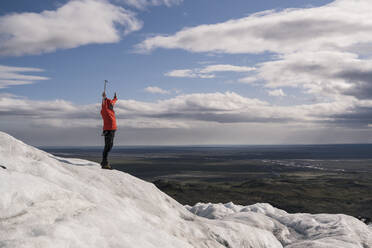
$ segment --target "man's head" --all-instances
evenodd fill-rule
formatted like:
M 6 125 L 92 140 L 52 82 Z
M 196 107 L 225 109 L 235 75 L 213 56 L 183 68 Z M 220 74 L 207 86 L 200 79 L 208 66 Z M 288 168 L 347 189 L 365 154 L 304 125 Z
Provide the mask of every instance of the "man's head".
M 104 91 L 102 94 L 103 99 L 104 98 L 106 98 L 106 93 Z

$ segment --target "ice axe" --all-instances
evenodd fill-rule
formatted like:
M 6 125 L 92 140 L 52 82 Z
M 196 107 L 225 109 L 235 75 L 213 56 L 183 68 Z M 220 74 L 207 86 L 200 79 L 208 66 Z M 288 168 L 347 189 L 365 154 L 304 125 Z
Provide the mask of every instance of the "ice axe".
M 108 82 L 108 80 L 104 80 L 104 91 L 106 94 L 106 86 Z
M 108 80 L 104 80 L 104 94 L 106 97 L 106 89 L 108 82 Z M 116 96 L 116 91 L 115 93 L 115 98 Z

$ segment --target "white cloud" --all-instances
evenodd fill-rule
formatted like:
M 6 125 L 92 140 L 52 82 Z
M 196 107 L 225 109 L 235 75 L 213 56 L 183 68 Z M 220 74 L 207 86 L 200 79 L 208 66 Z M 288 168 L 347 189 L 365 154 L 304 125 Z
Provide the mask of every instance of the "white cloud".
M 191 78 L 197 78 L 198 76 L 193 70 L 187 69 L 182 69 L 180 70 L 175 70 L 165 73 L 166 76 L 170 77 L 174 77 Z
M 147 92 L 155 94 L 170 94 L 170 91 L 162 89 L 162 88 L 155 86 L 149 86 L 144 89 Z
M 44 70 L 37 68 L 20 67 L 16 67 L 0 65 L 0 89 L 5 88 L 10 86 L 19 85 L 31 84 L 37 81 L 43 80 L 47 80 L 50 78 L 40 76 L 30 75 L 28 75 L 23 73 L 36 72 L 43 72 Z
M 247 76 L 249 77 L 240 78 L 238 81 L 238 82 L 243 83 L 250 84 L 255 82 L 259 80 L 258 79 L 256 76 Z
M 202 68 L 188 69 L 175 70 L 165 73 L 166 76 L 172 77 L 193 78 L 216 78 L 215 74 L 211 74 L 213 73 L 220 72 L 250 72 L 256 70 L 256 68 L 244 66 L 238 66 L 226 64 L 215 64 L 217 65 L 212 65 L 206 66 Z
M 204 73 L 221 72 L 248 72 L 253 71 L 257 68 L 252 67 L 242 66 L 238 66 L 226 64 L 217 64 L 215 65 L 210 65 L 200 70 L 200 73 Z
M 154 102 L 145 102 L 133 100 L 119 100 L 114 108 L 117 115 L 119 126 L 130 126 L 134 128 L 144 128 L 148 122 L 148 128 L 154 128 L 155 124 L 158 128 L 179 127 L 185 127 L 192 128 L 195 123 L 218 123 L 222 124 L 231 123 L 260 123 L 264 124 L 275 123 L 291 123 L 295 124 L 304 123 L 333 123 L 337 126 L 345 122 L 351 122 L 359 125 L 366 126 L 371 123 L 372 101 L 365 100 L 360 101 L 350 98 L 333 102 L 291 106 L 276 106 L 257 99 L 247 98 L 231 92 L 223 93 L 205 93 L 182 95 Z M 37 101 L 16 98 L 0 94 L 0 113 L 4 120 L 21 117 L 32 124 L 41 122 L 46 126 L 56 126 L 64 127 L 62 123 L 70 123 L 66 127 L 97 127 L 101 125 L 101 119 L 99 113 L 100 104 L 77 105 L 63 100 L 47 101 Z
M 0 17 L 0 55 L 11 56 L 18 56 L 26 54 L 36 54 L 52 52 L 58 49 L 63 49 L 74 48 L 83 45 L 95 43 L 109 43 L 118 42 L 121 38 L 121 36 L 140 29 L 143 25 L 135 16 L 133 12 L 128 11 L 121 7 L 113 5 L 104 0 L 71 0 L 56 10 L 52 11 L 44 11 L 40 13 L 22 13 L 8 14 Z
M 260 100 L 243 97 L 233 92 L 224 93 L 194 94 L 182 95 L 154 102 L 147 102 L 132 100 L 119 100 L 115 108 L 119 129 L 116 144 L 208 144 L 215 143 L 228 144 L 289 143 L 370 142 L 371 133 L 370 126 L 372 122 L 372 100 L 356 100 L 351 97 L 328 103 L 306 104 L 294 106 L 276 106 Z M 99 135 L 102 128 L 102 121 L 100 115 L 100 104 L 79 105 L 61 100 L 49 101 L 35 101 L 16 97 L 6 94 L 0 94 L 0 125 L 2 130 L 25 138 L 30 142 L 40 145 L 77 145 L 98 144 L 103 141 Z M 317 139 L 318 134 L 321 139 Z
M 265 62 L 261 64 L 256 77 L 266 82 L 266 87 L 276 88 L 286 86 L 304 88 L 307 92 L 316 96 L 325 96 L 332 98 L 342 95 L 350 95 L 361 99 L 366 98 L 372 98 L 372 60 L 360 59 L 356 54 L 334 51 L 321 51 L 317 52 L 303 52 L 287 54 L 282 56 L 278 60 Z
M 186 28 L 172 35 L 166 36 L 159 35 L 147 39 L 138 45 L 138 49 L 146 52 L 157 48 L 176 49 L 184 49 L 193 52 L 241 53 L 261 53 L 267 51 L 279 53 L 286 53 L 307 50 L 315 51 L 326 49 L 334 49 L 342 47 L 347 47 L 361 43 L 372 43 L 372 36 L 369 31 L 372 27 L 372 21 L 370 17 L 372 10 L 372 2 L 368 0 L 359 0 L 355 1 L 345 0 L 337 0 L 332 3 L 321 7 L 302 9 L 287 9 L 279 12 L 269 11 L 254 14 L 244 18 L 236 19 L 221 23 L 208 25 L 202 25 L 190 28 Z
M 270 96 L 275 96 L 282 97 L 287 95 L 283 92 L 283 91 L 282 89 L 279 89 L 275 90 L 267 91 Z
M 177 5 L 183 2 L 183 0 L 114 0 L 117 2 L 123 3 L 130 6 L 134 7 L 138 9 L 146 9 L 146 7 L 151 6 L 155 6 L 164 5 L 168 7 L 175 5 Z

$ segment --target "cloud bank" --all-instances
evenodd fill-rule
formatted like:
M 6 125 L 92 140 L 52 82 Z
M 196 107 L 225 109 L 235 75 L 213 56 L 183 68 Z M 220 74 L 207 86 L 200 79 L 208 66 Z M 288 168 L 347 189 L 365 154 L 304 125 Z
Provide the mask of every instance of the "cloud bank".
M 72 0 L 54 11 L 44 11 L 40 13 L 22 13 L 8 14 L 0 17 L 0 56 L 19 56 L 29 54 L 38 54 L 56 51 L 58 49 L 67 49 L 89 44 L 97 44 L 118 42 L 122 36 L 131 32 L 138 30 L 142 27 L 142 22 L 135 17 L 135 14 L 121 7 L 112 4 L 104 0 Z
M 341 125 L 345 122 L 352 123 L 358 127 L 367 128 L 372 121 L 371 117 L 372 101 L 368 100 L 358 101 L 350 97 L 336 102 L 307 104 L 292 106 L 279 106 L 257 99 L 244 97 L 234 92 L 218 93 L 206 93 L 179 95 L 171 98 L 154 102 L 147 102 L 132 100 L 119 100 L 115 108 L 119 122 L 119 126 L 129 126 L 133 128 L 144 128 L 148 127 L 155 128 L 180 128 L 193 127 L 194 123 L 258 123 L 262 124 L 275 123 L 286 123 L 311 125 L 313 123 L 320 123 L 328 125 Z M 28 120 L 32 123 L 42 123 L 46 126 L 55 126 L 63 128 L 76 125 L 80 127 L 93 127 L 101 125 L 101 118 L 99 114 L 100 104 L 78 105 L 61 100 L 51 101 L 36 101 L 25 99 L 20 99 L 6 95 L 0 95 L 0 113 L 4 118 L 21 117 Z
M 10 87 L 8 86 L 21 85 L 32 84 L 37 81 L 44 80 L 48 80 L 49 78 L 41 76 L 29 75 L 23 73 L 28 73 L 43 72 L 44 70 L 37 68 L 17 67 L 0 65 L 0 89 Z
M 370 14 L 372 10 L 372 3 L 367 0 L 358 0 L 354 1 L 344 0 L 337 0 L 330 4 L 321 7 L 302 9 L 287 9 L 279 12 L 273 11 L 260 12 L 241 19 L 236 19 L 221 23 L 208 25 L 202 25 L 190 28 L 186 28 L 172 35 L 166 36 L 161 35 L 149 38 L 139 44 L 137 48 L 145 51 L 149 51 L 159 48 L 173 49 L 177 48 L 195 52 L 244 53 L 261 53 L 267 51 L 278 53 L 286 53 L 306 50 L 314 51 L 344 47 L 348 47 L 361 43 L 372 43 L 372 36 L 370 32 L 372 25 Z
M 244 97 L 234 92 L 212 93 L 180 95 L 155 102 L 148 102 L 132 100 L 119 100 L 115 108 L 119 128 L 116 144 L 147 145 L 212 144 L 259 144 L 330 143 L 371 142 L 372 112 L 372 100 L 357 100 L 352 97 L 331 102 L 323 103 L 305 104 L 293 106 L 277 106 L 261 100 Z M 2 130 L 23 138 L 29 142 L 39 145 L 97 145 L 103 142 L 100 136 L 102 128 L 102 122 L 100 114 L 100 104 L 80 105 L 61 100 L 49 101 L 34 101 L 7 94 L 0 94 L 0 124 Z

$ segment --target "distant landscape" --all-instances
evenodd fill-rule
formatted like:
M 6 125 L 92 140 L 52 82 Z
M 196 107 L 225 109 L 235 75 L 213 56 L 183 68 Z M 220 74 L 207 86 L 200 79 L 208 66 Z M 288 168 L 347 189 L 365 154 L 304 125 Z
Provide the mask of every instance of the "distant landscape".
M 266 202 L 289 212 L 324 213 L 341 213 L 351 215 L 370 223 L 372 215 L 372 144 L 362 144 L 358 145 L 296 145 L 274 146 L 228 146 L 136 147 L 115 147 L 110 156 L 110 161 L 113 168 L 154 183 L 160 189 L 182 204 L 193 205 L 198 202 L 234 202 L 235 204 L 248 205 L 260 202 Z M 43 149 L 58 156 L 65 157 L 75 157 L 100 162 L 102 148 L 95 147 L 53 148 L 49 147 Z

